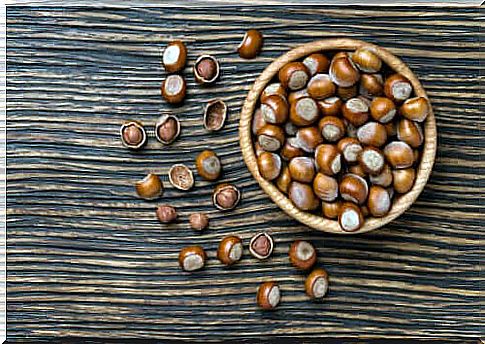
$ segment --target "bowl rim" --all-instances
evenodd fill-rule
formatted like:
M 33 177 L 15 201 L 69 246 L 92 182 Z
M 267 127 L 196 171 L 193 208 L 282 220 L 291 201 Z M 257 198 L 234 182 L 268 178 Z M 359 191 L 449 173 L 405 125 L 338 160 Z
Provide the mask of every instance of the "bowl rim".
M 246 98 L 242 108 L 239 127 L 240 146 L 244 160 L 249 170 L 261 187 L 280 208 L 288 215 L 311 228 L 328 233 L 353 235 L 368 232 L 381 227 L 395 219 L 407 210 L 415 201 L 424 188 L 430 176 L 435 159 L 437 144 L 437 131 L 435 117 L 430 103 L 430 111 L 423 125 L 424 133 L 424 143 L 421 161 L 417 169 L 416 179 L 413 188 L 393 202 L 390 212 L 385 216 L 380 218 L 370 217 L 366 219 L 364 224 L 358 231 L 350 232 L 343 231 L 336 220 L 327 219 L 322 216 L 304 212 L 295 207 L 288 197 L 284 194 L 272 183 L 266 180 L 260 175 L 253 146 L 251 128 L 253 114 L 261 93 L 265 87 L 285 64 L 302 58 L 312 53 L 339 50 L 351 51 L 360 48 L 365 48 L 370 50 L 380 57 L 392 70 L 405 76 L 412 84 L 415 95 L 424 97 L 429 101 L 425 90 L 416 76 L 405 63 L 386 49 L 371 43 L 355 39 L 345 38 L 335 38 L 315 41 L 301 45 L 287 52 L 276 59 L 263 71 L 253 84 Z

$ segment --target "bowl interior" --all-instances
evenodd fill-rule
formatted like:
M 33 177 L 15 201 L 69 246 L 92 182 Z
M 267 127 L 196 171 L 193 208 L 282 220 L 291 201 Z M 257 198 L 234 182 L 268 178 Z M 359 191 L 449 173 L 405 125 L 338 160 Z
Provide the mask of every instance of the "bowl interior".
M 327 219 L 321 216 L 301 211 L 274 185 L 263 178 L 260 174 L 257 166 L 257 162 L 253 147 L 251 128 L 252 117 L 261 93 L 266 86 L 286 63 L 300 59 L 312 53 L 336 50 L 344 50 L 351 51 L 364 46 L 376 54 L 394 71 L 403 75 L 411 82 L 416 96 L 427 97 L 426 93 L 418 79 L 408 67 L 398 58 L 385 49 L 373 44 L 358 40 L 340 38 L 321 40 L 305 44 L 294 49 L 281 56 L 271 63 L 255 81 L 246 99 L 242 109 L 240 123 L 240 143 L 244 160 L 250 171 L 263 189 L 278 206 L 290 216 L 308 226 L 321 231 L 340 234 L 355 234 L 367 232 L 385 225 L 400 215 L 412 205 L 426 184 L 431 172 L 435 157 L 437 142 L 436 124 L 432 109 L 423 125 L 425 139 L 420 163 L 417 169 L 416 180 L 412 189 L 407 193 L 395 198 L 391 210 L 385 217 L 379 218 L 367 217 L 364 224 L 357 232 L 346 232 L 341 229 L 337 221 Z

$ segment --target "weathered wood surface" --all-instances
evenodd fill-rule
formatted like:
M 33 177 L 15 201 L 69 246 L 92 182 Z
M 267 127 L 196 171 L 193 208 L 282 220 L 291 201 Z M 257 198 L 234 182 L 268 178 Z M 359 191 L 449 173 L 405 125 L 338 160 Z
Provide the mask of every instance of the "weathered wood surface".
M 439 338 L 460 342 L 476 339 L 483 333 L 483 318 L 480 313 L 480 235 L 483 228 L 479 210 L 483 183 L 479 126 L 481 122 L 479 74 L 479 11 L 472 8 L 380 8 L 378 12 L 364 7 L 289 7 L 185 9 L 144 8 L 140 9 L 40 8 L 9 7 L 7 11 L 7 124 L 8 338 L 17 340 L 55 336 L 171 338 L 207 341 L 218 339 L 266 338 L 271 335 L 302 337 L 422 338 Z M 322 38 L 348 36 L 380 44 L 403 58 L 422 81 L 433 103 L 439 131 L 438 158 L 429 184 L 414 206 L 404 215 L 386 227 L 366 235 L 345 237 L 314 232 L 290 219 L 271 202 L 254 181 L 242 161 L 238 140 L 238 112 L 255 77 L 277 56 L 300 43 Z M 188 96 L 184 106 L 170 107 L 159 96 L 159 86 L 165 74 L 160 64 L 160 49 L 173 38 L 183 39 L 188 44 L 190 64 L 202 53 L 213 54 L 220 60 L 223 74 L 216 86 L 205 88 L 195 85 L 189 65 L 186 69 Z M 210 197 L 214 184 L 198 180 L 194 192 L 178 192 L 169 185 L 166 173 L 173 162 L 192 164 L 197 153 L 204 148 L 216 149 L 224 164 L 224 180 L 237 184 L 243 190 L 243 201 L 235 211 L 222 214 L 212 207 Z M 151 140 L 146 150 L 134 154 L 121 147 L 118 137 L 119 124 L 132 117 L 152 126 L 159 114 L 168 110 L 180 116 L 183 127 L 181 139 L 166 149 Z M 288 264 L 287 246 L 298 237 L 313 240 L 319 251 L 319 261 L 331 274 L 331 289 L 325 303 L 309 303 L 302 289 L 304 277 Z M 273 259 L 259 263 L 245 254 L 244 260 L 232 269 L 223 268 L 215 259 L 216 246 L 223 236 L 235 233 L 247 240 L 259 230 L 271 230 L 277 243 Z M 207 135 L 202 126 L 202 106 L 213 97 L 222 97 L 230 107 L 230 117 L 223 132 Z M 282 284 L 284 301 L 277 312 L 263 313 L 255 308 L 255 291 L 260 281 L 274 278 Z M 178 251 L 188 244 L 201 244 L 210 252 L 207 270 L 192 275 L 181 273 L 177 265 Z M 144 202 L 134 196 L 133 183 L 151 170 L 162 174 L 167 189 L 161 202 Z M 252 61 L 243 61 L 234 53 L 245 28 L 261 27 L 267 41 L 262 56 Z M 176 205 L 181 221 L 166 228 L 155 219 L 154 207 L 162 202 Z M 202 234 L 189 230 L 186 217 L 196 209 L 210 213 L 211 229 Z

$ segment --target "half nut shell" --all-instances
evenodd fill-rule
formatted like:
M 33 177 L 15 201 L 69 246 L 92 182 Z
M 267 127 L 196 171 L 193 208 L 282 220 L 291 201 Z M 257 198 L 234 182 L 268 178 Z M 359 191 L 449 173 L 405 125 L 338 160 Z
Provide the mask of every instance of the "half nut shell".
M 224 125 L 226 120 L 227 112 L 227 106 L 224 101 L 220 100 L 221 99 L 217 99 L 209 102 L 206 106 L 204 112 L 203 124 L 205 129 L 209 131 L 217 131 L 221 129 Z

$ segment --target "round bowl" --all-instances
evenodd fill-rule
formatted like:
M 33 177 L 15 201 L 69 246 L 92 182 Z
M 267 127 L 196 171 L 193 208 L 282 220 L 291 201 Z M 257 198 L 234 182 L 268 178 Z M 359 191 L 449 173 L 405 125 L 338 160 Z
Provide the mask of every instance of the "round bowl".
M 259 172 L 252 141 L 251 128 L 252 117 L 262 91 L 284 65 L 292 61 L 298 60 L 312 53 L 334 50 L 355 50 L 362 47 L 369 49 L 379 56 L 390 68 L 406 77 L 412 84 L 415 95 L 428 98 L 424 89 L 416 76 L 402 61 L 387 50 L 376 45 L 353 39 L 337 38 L 339 39 L 328 39 L 307 43 L 289 51 L 272 62 L 255 81 L 246 99 L 242 109 L 239 130 L 241 148 L 244 160 L 248 168 L 261 187 L 280 208 L 291 217 L 308 226 L 320 231 L 338 234 L 357 234 L 367 232 L 379 228 L 393 220 L 406 211 L 415 201 L 423 189 L 431 173 L 435 158 L 437 143 L 437 132 L 434 114 L 431 110 L 423 125 L 425 139 L 420 163 L 418 167 L 415 183 L 412 189 L 394 200 L 391 210 L 384 218 L 366 218 L 364 225 L 356 232 L 346 232 L 341 229 L 337 221 L 328 219 L 321 216 L 299 210 L 276 186 L 262 177 Z

